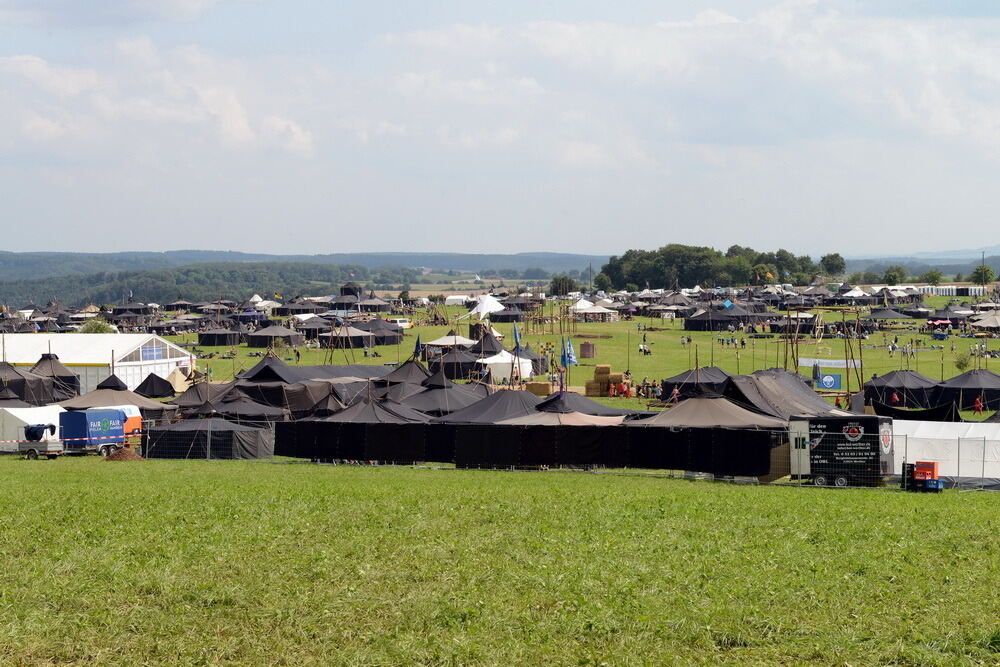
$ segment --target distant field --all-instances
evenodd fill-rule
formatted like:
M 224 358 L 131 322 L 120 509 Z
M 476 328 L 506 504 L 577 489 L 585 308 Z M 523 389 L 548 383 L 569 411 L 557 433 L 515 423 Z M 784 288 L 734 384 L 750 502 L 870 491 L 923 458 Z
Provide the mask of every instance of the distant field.
M 12 664 L 94 663 L 247 664 L 718 664 L 995 664 L 1000 658 L 1000 526 L 994 494 L 913 495 L 883 490 L 827 490 L 737 486 L 640 476 L 559 472 L 514 473 L 227 462 L 109 463 L 95 457 L 42 463 L 0 458 L 1 487 L 0 569 L 0 662 Z
M 787 346 L 779 338 L 747 339 L 747 348 L 719 344 L 717 332 L 684 332 L 682 321 L 638 318 L 630 322 L 575 324 L 562 334 L 536 331 L 524 323 L 519 326 L 523 341 L 538 351 L 546 341 L 559 349 L 561 338 L 571 336 L 580 364 L 570 369 L 569 384 L 582 387 L 585 381 L 593 378 L 594 364 L 611 364 L 616 372 L 630 369 L 635 380 L 658 381 L 699 365 L 716 365 L 728 371 L 745 373 L 762 368 L 785 367 Z M 973 340 L 954 336 L 943 342 L 931 340 L 930 336 L 917 334 L 914 323 L 894 328 L 884 334 L 878 333 L 864 341 L 862 380 L 896 369 L 910 368 L 936 379 L 952 377 L 960 372 L 955 365 L 956 356 L 976 342 L 985 342 L 990 349 L 1000 349 L 1000 339 Z M 401 346 L 378 346 L 379 358 L 364 358 L 362 350 L 336 350 L 332 355 L 324 350 L 300 350 L 301 364 L 338 363 L 380 363 L 402 361 L 410 357 L 418 334 L 423 342 L 442 336 L 451 329 L 468 336 L 469 318 L 444 326 L 421 326 L 408 330 Z M 240 346 L 237 360 L 199 360 L 199 367 L 211 369 L 213 379 L 225 380 L 259 360 L 246 355 L 252 351 Z M 843 339 L 827 338 L 821 341 L 803 340 L 799 346 L 800 357 L 845 358 Z M 914 359 L 905 359 L 898 353 L 891 357 L 884 343 L 898 335 L 900 345 L 913 340 L 922 342 Z M 597 347 L 594 359 L 581 358 L 581 345 L 587 339 Z M 504 345 L 511 347 L 513 324 L 499 324 L 494 327 L 505 335 Z M 980 359 L 983 367 L 1000 370 L 1000 359 Z M 637 347 L 644 337 L 653 354 L 641 357 Z M 931 297 L 932 306 L 940 306 L 948 301 L 945 297 Z M 465 308 L 447 308 L 450 317 L 465 313 Z M 681 344 L 681 336 L 690 336 L 695 344 L 690 346 Z M 195 335 L 171 338 L 176 341 L 197 340 Z M 839 314 L 826 313 L 826 321 L 840 320 Z M 858 378 L 851 375 L 851 389 L 858 390 Z M 221 354 L 229 348 L 204 348 Z M 290 351 L 285 356 L 294 363 L 294 356 Z M 808 374 L 812 369 L 804 367 L 798 371 Z

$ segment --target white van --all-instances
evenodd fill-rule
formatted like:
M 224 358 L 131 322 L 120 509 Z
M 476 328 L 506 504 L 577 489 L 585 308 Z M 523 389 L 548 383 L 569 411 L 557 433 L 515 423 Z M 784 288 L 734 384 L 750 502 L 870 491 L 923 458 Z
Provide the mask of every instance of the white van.
M 414 326 L 412 322 L 407 318 L 387 318 L 387 322 L 396 325 L 402 329 L 408 329 Z

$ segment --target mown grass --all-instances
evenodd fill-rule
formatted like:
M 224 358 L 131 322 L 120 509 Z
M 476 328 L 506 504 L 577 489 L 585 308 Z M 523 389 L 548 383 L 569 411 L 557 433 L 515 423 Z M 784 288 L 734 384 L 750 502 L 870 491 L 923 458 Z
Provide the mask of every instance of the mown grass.
M 883 490 L 834 491 L 736 486 L 641 476 L 336 467 L 230 462 L 156 462 L 112 464 L 94 458 L 32 462 L 0 459 L 2 519 L 0 523 L 0 663 L 345 664 L 470 663 L 501 664 L 763 664 L 917 664 L 996 663 L 1000 658 L 1000 555 L 996 496 L 987 493 L 911 495 Z

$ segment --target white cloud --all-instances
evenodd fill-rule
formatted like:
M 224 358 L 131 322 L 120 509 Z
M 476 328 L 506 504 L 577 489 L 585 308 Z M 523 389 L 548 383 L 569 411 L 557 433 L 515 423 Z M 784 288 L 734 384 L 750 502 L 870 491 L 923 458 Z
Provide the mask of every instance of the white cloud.
M 92 2 L 77 0 L 0 0 L 0 23 L 83 25 L 120 24 L 148 21 L 191 21 L 219 2 L 216 0 L 99 0 Z

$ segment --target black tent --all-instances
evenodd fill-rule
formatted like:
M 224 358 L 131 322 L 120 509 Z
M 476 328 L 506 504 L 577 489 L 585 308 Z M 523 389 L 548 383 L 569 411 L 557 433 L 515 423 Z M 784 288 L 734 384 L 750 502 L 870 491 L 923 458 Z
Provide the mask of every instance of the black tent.
M 233 387 L 232 383 L 218 384 L 206 382 L 199 382 L 192 385 L 179 396 L 172 401 L 173 404 L 182 408 L 196 408 L 208 402 L 213 402 L 222 400 L 225 395 L 232 391 Z
M 811 387 L 808 379 L 796 373 L 781 369 L 769 369 L 756 371 L 749 375 L 733 375 L 723 391 L 725 396 L 743 406 L 761 413 L 784 419 L 797 416 L 845 415 L 845 411 L 839 411 L 815 392 Z
M 235 346 L 240 344 L 241 340 L 241 336 L 239 332 L 225 329 L 211 329 L 198 334 L 198 344 L 204 346 Z
M 429 417 L 405 406 L 388 402 L 364 400 L 328 417 L 315 420 L 302 420 L 297 424 L 306 426 L 297 429 L 295 438 L 283 437 L 291 431 L 285 428 L 278 428 L 280 454 L 290 445 L 302 456 L 318 460 L 352 460 L 409 463 L 425 459 L 425 423 Z
M 888 406 L 898 408 L 919 408 L 926 409 L 937 405 L 937 398 L 940 391 L 941 383 L 912 370 L 895 370 L 873 378 L 864 384 L 864 391 L 866 402 L 879 402 Z M 893 393 L 898 399 L 897 403 L 892 400 Z
M 271 422 L 286 421 L 291 417 L 287 409 L 262 404 L 244 397 L 240 397 L 230 401 L 208 402 L 198 407 L 185 410 L 185 416 L 218 416 L 231 421 L 258 426 L 263 426 Z
M 150 373 L 135 389 L 135 393 L 148 398 L 171 398 L 175 396 L 175 391 L 172 385 L 168 381 L 154 373 Z
M 48 353 L 43 353 L 38 361 L 29 371 L 35 375 L 52 378 L 55 385 L 56 400 L 61 401 L 78 395 L 80 391 L 80 377 L 71 371 L 63 365 L 56 354 Z
M 18 398 L 16 394 L 8 388 L 0 389 L 0 408 L 19 408 L 32 407 L 30 404 Z
M 147 458 L 176 459 L 247 459 L 270 458 L 274 455 L 274 437 L 270 430 L 238 424 L 219 418 L 185 420 L 177 423 L 147 429 L 142 450 L 143 456 Z
M 286 344 L 292 346 L 302 345 L 305 340 L 304 335 L 293 331 L 282 326 L 272 325 L 248 334 L 246 338 L 248 347 L 253 348 L 264 348 L 273 346 L 276 340 L 280 340 Z
M 431 372 L 418 361 L 414 360 L 409 360 L 392 370 L 391 372 L 379 379 L 379 382 L 388 384 L 401 383 L 405 383 L 420 384 L 430 376 Z
M 55 402 L 57 394 L 62 393 L 57 387 L 54 379 L 50 377 L 43 377 L 27 371 L 19 369 L 8 362 L 2 361 L 0 365 L 0 390 L 6 389 L 13 393 L 17 398 L 32 405 L 40 406 Z
M 111 374 L 96 386 L 96 390 L 128 391 L 127 385 L 119 378 L 115 374 Z
M 649 418 L 628 423 L 629 466 L 694 471 L 726 476 L 761 476 L 770 473 L 771 450 L 780 436 L 775 435 L 788 428 L 785 420 L 752 412 L 723 397 L 705 397 L 688 399 L 668 410 Z
M 483 357 L 489 357 L 500 353 L 504 349 L 499 341 L 490 331 L 486 330 L 483 336 L 475 343 L 468 348 L 468 352 L 478 358 Z
M 678 391 L 676 398 L 682 399 L 700 396 L 706 394 L 722 394 L 729 382 L 732 375 L 718 367 L 710 366 L 684 372 L 662 381 L 662 396 L 665 401 L 674 399 L 674 388 Z
M 945 404 L 925 409 L 907 409 L 890 406 L 876 400 L 870 403 L 876 415 L 892 417 L 897 420 L 931 421 L 950 422 L 958 422 L 963 421 L 955 404 Z
M 375 338 L 375 345 L 393 345 L 400 344 L 403 339 L 403 331 L 398 325 L 392 324 L 382 319 L 375 319 L 368 322 L 358 322 L 354 324 L 355 328 L 371 333 Z
M 460 348 L 456 347 L 437 357 L 429 363 L 432 371 L 443 370 L 446 376 L 450 379 L 465 379 L 478 370 L 477 360 L 477 356 Z
M 493 424 L 502 421 L 533 414 L 542 399 L 527 391 L 513 390 L 502 390 L 494 393 L 461 410 L 456 411 L 436 419 L 435 423 Z
M 978 397 L 982 402 L 984 409 L 993 410 L 1000 409 L 1000 375 L 992 371 L 983 369 L 968 371 L 958 376 L 949 379 L 941 383 L 938 395 L 937 402 L 941 404 L 956 403 L 961 410 L 972 410 Z
M 418 411 L 434 416 L 444 415 L 468 407 L 482 399 L 462 386 L 454 383 L 448 379 L 441 370 L 425 379 L 422 386 L 426 389 L 405 399 L 404 404 Z
M 606 406 L 574 392 L 563 391 L 551 394 L 536 406 L 536 411 L 559 412 L 565 413 L 576 412 L 596 416 L 614 416 L 644 414 L 649 414 L 644 411 L 620 409 Z

